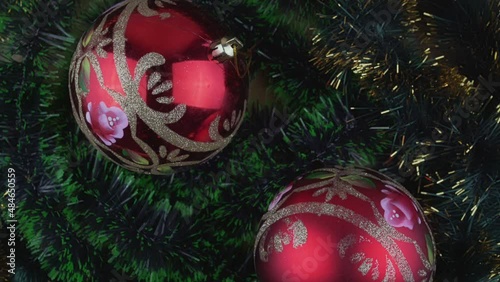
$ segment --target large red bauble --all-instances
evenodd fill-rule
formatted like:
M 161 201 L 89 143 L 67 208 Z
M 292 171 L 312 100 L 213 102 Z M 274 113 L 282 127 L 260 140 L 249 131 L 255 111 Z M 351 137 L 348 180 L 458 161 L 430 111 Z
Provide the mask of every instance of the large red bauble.
M 74 54 L 70 68 L 69 88 L 73 112 L 79 126 L 91 143 L 113 161 L 133 171 L 157 174 L 169 173 L 175 167 L 197 164 L 215 155 L 229 143 L 243 120 L 248 92 L 248 79 L 243 77 L 245 64 L 242 58 L 237 53 L 236 46 L 229 43 L 240 41 L 228 40 L 222 26 L 192 4 L 185 1 L 162 1 L 130 0 L 115 5 L 98 18 L 94 25 L 81 39 Z
M 360 168 L 340 169 L 316 170 L 299 178 L 276 196 L 262 220 L 255 244 L 255 262 L 258 275 L 261 281 L 270 282 L 290 282 L 309 281 L 313 282 L 378 281 L 431 281 L 435 270 L 435 247 L 432 234 L 417 201 L 402 186 L 383 175 L 372 170 Z

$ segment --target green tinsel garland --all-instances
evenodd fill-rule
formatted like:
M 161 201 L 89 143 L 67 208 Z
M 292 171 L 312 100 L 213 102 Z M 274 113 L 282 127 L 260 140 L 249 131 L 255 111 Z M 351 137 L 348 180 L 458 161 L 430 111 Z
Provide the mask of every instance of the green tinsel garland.
M 123 276 L 142 281 L 239 281 L 256 279 L 253 268 L 252 247 L 257 225 L 269 202 L 281 188 L 300 174 L 319 167 L 350 163 L 379 168 L 399 179 L 424 203 L 440 249 L 436 281 L 498 281 L 500 266 L 499 185 L 500 142 L 498 86 L 488 87 L 488 74 L 498 75 L 498 1 L 448 1 L 440 6 L 426 2 L 402 1 L 388 23 L 377 23 L 369 46 L 358 46 L 356 40 L 373 20 L 373 13 L 379 15 L 394 3 L 390 1 L 265 1 L 243 0 L 195 1 L 233 29 L 252 48 L 253 60 L 252 75 L 258 72 L 271 76 L 267 80 L 276 97 L 274 107 L 255 107 L 250 110 L 238 135 L 222 153 L 208 163 L 165 177 L 154 177 L 130 173 L 103 159 L 85 140 L 72 121 L 66 84 L 68 64 L 76 41 L 94 19 L 115 2 L 110 0 L 41 2 L 33 0 L 0 3 L 0 52 L 0 109 L 2 138 L 1 167 L 16 167 L 19 171 L 18 211 L 20 247 L 25 245 L 35 262 L 21 265 L 15 281 L 49 280 L 60 281 L 108 281 Z M 473 110 L 467 103 L 472 95 L 488 98 Z M 459 61 L 462 55 L 481 54 L 479 63 Z M 332 81 L 340 83 L 339 91 L 330 86 Z M 461 36 L 476 34 L 483 40 Z

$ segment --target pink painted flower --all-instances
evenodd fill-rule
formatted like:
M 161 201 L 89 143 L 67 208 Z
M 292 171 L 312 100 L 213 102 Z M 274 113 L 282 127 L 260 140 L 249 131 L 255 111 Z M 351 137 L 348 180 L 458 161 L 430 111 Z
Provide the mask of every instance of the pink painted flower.
M 394 227 L 405 227 L 411 230 L 413 230 L 415 223 L 421 224 L 422 221 L 418 215 L 418 209 L 412 199 L 395 188 L 388 185 L 385 187 L 389 189 L 383 189 L 382 192 L 388 196 L 381 200 L 381 205 L 384 210 L 384 217 L 389 224 Z
M 108 146 L 110 146 L 114 143 L 116 143 L 116 139 L 123 138 L 124 134 L 124 128 L 128 127 L 128 122 L 127 118 L 125 114 L 120 108 L 116 107 L 107 107 L 105 103 L 101 101 L 97 108 L 93 108 L 91 101 L 88 105 L 88 111 L 86 114 L 86 118 L 87 122 L 91 125 L 94 133 Z

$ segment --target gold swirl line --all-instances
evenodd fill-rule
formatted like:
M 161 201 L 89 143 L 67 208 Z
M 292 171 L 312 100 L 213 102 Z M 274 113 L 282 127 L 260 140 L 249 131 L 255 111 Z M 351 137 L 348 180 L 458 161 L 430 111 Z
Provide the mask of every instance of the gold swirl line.
M 254 252 L 255 252 L 262 235 L 271 225 L 284 218 L 295 214 L 308 213 L 323 215 L 323 214 L 338 218 L 352 224 L 368 233 L 380 243 L 395 261 L 405 281 L 410 282 L 415 282 L 415 280 L 409 266 L 408 262 L 392 237 L 385 233 L 386 229 L 376 225 L 364 217 L 355 213 L 351 210 L 341 206 L 325 203 L 302 203 L 291 205 L 275 212 L 262 224 L 256 237 L 257 238 L 254 247 Z

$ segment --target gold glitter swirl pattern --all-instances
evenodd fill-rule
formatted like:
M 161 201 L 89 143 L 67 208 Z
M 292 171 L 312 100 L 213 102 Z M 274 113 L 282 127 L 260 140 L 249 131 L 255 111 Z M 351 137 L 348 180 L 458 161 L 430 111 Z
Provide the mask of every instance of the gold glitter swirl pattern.
M 182 119 L 187 110 L 187 106 L 184 104 L 179 104 L 181 105 L 177 105 L 169 114 L 164 117 L 164 123 L 166 124 L 170 124 L 175 123 Z
M 379 264 L 378 259 L 367 258 L 365 253 L 360 252 L 352 254 L 349 261 L 353 264 L 357 264 L 360 263 L 358 270 L 365 277 L 371 270 L 371 274 L 372 280 L 377 280 L 380 274 L 378 268 Z M 359 242 L 370 242 L 369 240 L 365 239 L 361 236 L 359 236 L 359 241 L 355 234 L 350 234 L 341 239 L 338 243 L 337 247 L 339 254 L 340 258 L 344 259 L 346 255 L 348 249 L 355 246 Z
M 229 120 L 226 119 L 223 124 L 224 129 L 227 131 L 231 130 L 230 129 L 230 125 Z
M 234 126 L 236 123 L 236 111 L 233 111 L 231 117 L 231 126 Z
M 288 228 L 291 229 L 293 233 L 293 248 L 297 249 L 298 248 L 303 245 L 307 243 L 308 234 L 307 229 L 304 224 L 301 220 L 297 220 L 299 221 L 294 222 L 292 226 Z
M 142 1 L 138 0 L 138 5 L 137 10 L 139 13 L 140 14 L 146 17 L 152 17 L 158 15 L 158 12 L 154 10 L 149 8 L 148 3 L 148 1 Z M 156 6 L 156 3 L 155 4 Z
M 258 241 L 256 241 L 256 245 L 258 242 L 259 254 L 260 261 L 267 262 L 269 257 L 269 252 L 272 250 L 266 250 L 265 245 L 265 240 L 260 240 L 260 242 Z M 269 228 L 262 233 L 263 238 L 266 238 L 269 232 Z
M 330 172 L 336 175 L 335 178 L 327 179 L 293 189 L 293 192 L 282 198 L 272 210 L 278 210 L 285 201 L 294 193 L 296 193 L 313 189 L 318 189 L 329 185 L 333 185 L 333 187 L 337 187 L 335 192 L 330 192 L 336 195 L 339 193 L 343 196 L 349 194 L 365 199 L 366 201 L 370 201 L 370 199 L 361 194 L 348 183 L 346 185 L 341 181 L 341 177 L 344 176 L 354 175 L 368 177 L 379 181 L 383 181 L 375 175 L 368 173 L 362 169 L 356 168 L 345 168 L 340 167 L 336 168 L 325 168 L 316 170 L 310 173 L 322 171 L 323 172 Z M 334 197 L 332 195 L 330 199 L 330 200 Z M 328 192 L 328 189 L 323 190 Z M 327 199 L 329 198 L 327 192 Z M 263 220 L 266 216 L 265 214 Z M 329 200 L 325 201 L 328 202 Z
M 177 3 L 173 1 L 169 0 L 156 0 L 155 3 L 157 6 L 164 7 L 163 3 L 166 3 L 172 5 L 176 5 Z
M 149 90 L 151 90 L 156 84 L 160 82 L 161 78 L 161 74 L 157 72 L 153 72 L 149 77 L 147 88 Z
M 420 270 L 419 269 L 418 274 L 420 277 L 425 277 L 427 274 L 428 273 L 424 270 Z
M 147 54 L 140 58 L 135 69 L 134 74 L 134 86 L 139 84 L 142 78 L 146 73 L 148 69 L 165 64 L 165 59 L 161 54 L 155 53 L 152 52 Z M 128 73 L 128 68 L 126 70 Z M 132 87 L 132 85 L 129 86 Z
M 396 282 L 396 274 L 395 269 L 390 259 L 386 256 L 386 274 L 382 282 Z
M 363 253 L 356 253 L 351 256 L 351 263 L 357 263 L 361 261 L 365 258 L 365 254 Z
M 160 155 L 161 158 L 165 158 L 167 154 L 167 150 L 165 146 L 160 146 L 160 147 L 159 151 Z
M 219 133 L 218 126 L 220 122 L 221 117 L 219 116 L 217 116 L 214 121 L 210 124 L 209 131 L 209 135 L 211 139 L 215 141 L 223 139 L 222 138 L 222 137 Z
M 165 92 L 172 89 L 173 88 L 173 84 L 172 81 L 168 80 L 161 84 L 156 88 L 154 89 L 152 93 L 153 95 L 157 95 L 161 93 Z M 172 97 L 167 97 L 170 98 L 170 103 L 174 101 L 174 98 Z
M 358 269 L 359 273 L 360 271 L 363 276 L 365 276 L 371 269 L 373 264 L 373 260 L 372 258 L 368 258 L 364 260 Z
M 333 185 L 330 186 L 326 187 L 320 189 L 315 192 L 314 191 L 313 197 L 317 197 L 321 195 L 326 193 L 325 198 L 325 202 L 328 202 L 332 200 L 334 196 L 338 195 L 340 199 L 344 200 L 347 199 L 347 194 L 345 190 L 343 189 L 335 189 L 338 188 Z
M 356 237 L 354 234 L 350 234 L 343 238 L 338 242 L 338 247 L 339 256 L 342 258 L 344 258 L 346 254 L 347 249 L 351 246 L 355 244 L 357 241 Z
M 273 250 L 277 252 L 282 252 L 285 245 L 289 245 L 292 240 L 293 244 L 292 245 L 294 249 L 296 249 L 302 246 L 307 243 L 308 234 L 307 229 L 303 222 L 300 220 L 295 221 L 293 224 L 290 224 L 289 219 L 285 219 L 288 225 L 290 225 L 287 229 L 287 233 L 279 232 L 274 236 L 273 241 L 268 244 L 267 248 L 268 252 Z
M 372 280 L 376 280 L 378 279 L 380 275 L 379 268 L 379 264 L 378 259 L 376 262 L 375 260 L 374 267 L 372 269 L 371 276 Z
M 383 226 L 378 226 L 366 218 L 357 214 L 351 210 L 341 206 L 324 203 L 301 203 L 288 206 L 282 209 L 275 211 L 261 226 L 257 235 L 256 244 L 261 240 L 265 240 L 262 236 L 265 231 L 273 224 L 286 217 L 297 214 L 309 213 L 319 215 L 327 215 L 338 218 L 342 220 L 350 223 L 369 234 L 379 242 L 394 259 L 405 281 L 411 282 L 415 281 L 408 262 L 397 244 L 394 240 L 394 232 Z M 254 246 L 256 250 L 258 245 Z
M 282 234 L 276 234 L 274 237 L 274 247 L 277 252 L 282 252 L 283 250 L 283 240 L 280 235 Z
M 159 103 L 165 104 L 169 104 L 173 103 L 174 99 L 173 97 L 160 97 L 155 100 Z
M 311 184 L 294 189 L 287 196 L 283 197 L 273 210 L 276 210 L 294 193 L 315 189 L 325 189 L 327 186 L 325 191 L 332 190 L 337 190 L 335 194 L 350 195 L 367 202 L 371 205 L 373 213 L 377 220 L 377 224 L 391 231 L 394 235 L 396 240 L 399 240 L 403 242 L 413 244 L 418 255 L 426 268 L 430 271 L 433 267 L 420 247 L 417 242 L 399 232 L 393 227 L 389 225 L 383 216 L 378 210 L 375 203 L 369 198 L 357 190 L 350 184 L 341 180 L 341 177 L 350 175 L 368 177 L 380 181 L 385 184 L 396 187 L 414 202 L 418 205 L 418 201 L 401 185 L 397 182 L 391 181 L 377 177 L 378 172 L 367 168 L 348 168 L 344 169 L 338 168 L 326 168 L 313 171 L 313 172 L 322 171 L 331 172 L 337 175 L 333 178 Z M 436 248 L 434 239 L 431 235 L 433 250 L 434 257 L 436 253 Z M 266 220 L 272 214 L 271 211 L 263 216 L 263 220 Z M 431 230 L 427 223 L 424 219 L 423 221 L 429 231 Z M 423 216 L 421 212 L 419 216 Z M 431 260 L 435 261 L 435 257 Z

